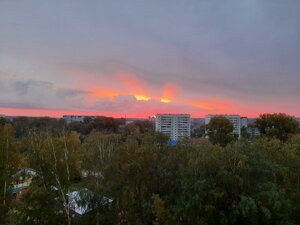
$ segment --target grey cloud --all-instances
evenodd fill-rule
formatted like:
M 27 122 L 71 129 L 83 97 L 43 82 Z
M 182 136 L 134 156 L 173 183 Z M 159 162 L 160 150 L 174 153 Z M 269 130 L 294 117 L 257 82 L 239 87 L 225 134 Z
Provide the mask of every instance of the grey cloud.
M 88 92 L 82 90 L 78 90 L 67 88 L 62 88 L 56 87 L 53 83 L 49 82 L 45 82 L 36 80 L 27 80 L 1 81 L 0 79 L 0 83 L 4 88 L 0 88 L 0 106 L 4 107 L 45 108 L 51 108 L 55 109 L 62 108 L 62 109 L 67 108 L 67 109 L 78 108 L 84 103 L 84 97 Z
M 37 103 L 27 102 L 13 101 L 5 100 L 1 100 L 0 103 L 0 107 L 9 108 L 18 108 L 22 109 L 22 108 L 39 109 L 47 109 L 47 107 L 40 105 L 42 104 Z
M 17 94 L 21 96 L 24 95 L 28 94 L 28 90 L 29 92 L 31 88 L 34 88 L 34 86 L 43 87 L 41 88 L 51 89 L 53 88 L 53 84 L 49 82 L 45 82 L 32 80 L 26 80 L 24 81 L 15 81 L 11 84 L 10 85 L 13 91 L 17 93 Z
M 90 93 L 89 91 L 81 90 L 72 89 L 66 88 L 61 88 L 57 90 L 57 96 L 60 97 L 64 98 L 71 97 L 83 96 Z

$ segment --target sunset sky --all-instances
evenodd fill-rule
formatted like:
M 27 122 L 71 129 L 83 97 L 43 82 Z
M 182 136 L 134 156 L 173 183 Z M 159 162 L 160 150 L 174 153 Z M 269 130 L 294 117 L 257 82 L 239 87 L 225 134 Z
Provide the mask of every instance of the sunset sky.
M 51 0 L 47 1 L 33 0 L 0 0 L 0 114 L 34 116 L 50 116 L 59 117 L 65 114 L 102 115 L 121 117 L 146 117 L 159 113 L 189 113 L 194 117 L 201 117 L 210 113 L 233 113 L 251 117 L 264 113 L 283 112 L 300 117 L 300 0 L 150 0 L 124 0 L 120 1 L 104 0 Z

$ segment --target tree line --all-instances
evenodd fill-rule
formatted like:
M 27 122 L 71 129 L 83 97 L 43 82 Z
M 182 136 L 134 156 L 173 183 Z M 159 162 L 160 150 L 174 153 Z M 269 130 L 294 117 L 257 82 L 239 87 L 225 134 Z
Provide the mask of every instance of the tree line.
M 262 115 L 257 121 L 257 126 L 263 135 L 251 140 L 244 138 L 238 140 L 232 137 L 231 124 L 223 118 L 212 119 L 208 129 L 210 141 L 197 142 L 192 139 L 182 140 L 175 146 L 168 146 L 168 137 L 159 133 L 155 133 L 151 124 L 147 123 L 120 124 L 111 129 L 100 123 L 87 133 L 74 129 L 74 124 L 67 125 L 60 121 L 48 119 L 33 125 L 24 125 L 24 121 L 3 122 L 0 126 L 0 224 L 69 224 L 113 224 L 153 225 L 200 224 L 300 224 L 300 141 L 299 126 L 292 117 L 284 114 Z M 13 185 L 20 168 L 29 168 L 36 173 L 32 178 L 30 187 L 22 192 L 19 199 L 13 199 Z M 76 205 L 89 210 L 80 216 L 70 205 L 70 193 L 77 191 L 81 195 Z M 113 124 L 117 121 L 109 119 L 108 124 Z M 85 125 L 93 122 L 88 120 Z M 102 123 L 107 121 L 101 118 Z

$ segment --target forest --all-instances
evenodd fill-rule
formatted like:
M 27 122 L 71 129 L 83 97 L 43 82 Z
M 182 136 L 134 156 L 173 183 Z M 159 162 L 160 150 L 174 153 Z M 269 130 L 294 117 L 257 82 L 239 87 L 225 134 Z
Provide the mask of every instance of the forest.
M 183 139 L 175 146 L 169 146 L 167 136 L 155 132 L 153 124 L 148 121 L 138 121 L 127 125 L 124 120 L 104 117 L 100 117 L 93 120 L 86 119 L 83 123 L 65 124 L 63 120 L 48 118 L 33 118 L 19 117 L 12 122 L 0 119 L 0 224 L 33 225 L 77 225 L 81 224 L 130 225 L 239 225 L 244 224 L 287 225 L 300 224 L 300 138 L 299 125 L 293 118 L 283 114 L 261 115 L 256 124 L 261 132 L 261 136 L 253 138 L 244 137 L 239 139 L 229 137 L 231 129 L 225 134 L 221 119 L 215 120 L 208 128 L 209 139 Z M 14 188 L 26 181 L 31 181 L 24 189 Z M 230 125 L 223 121 L 228 129 Z

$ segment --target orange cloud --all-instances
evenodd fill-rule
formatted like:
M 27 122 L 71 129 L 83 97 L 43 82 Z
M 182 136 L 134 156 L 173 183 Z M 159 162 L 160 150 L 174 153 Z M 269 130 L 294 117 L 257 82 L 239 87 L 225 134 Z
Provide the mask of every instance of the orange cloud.
M 90 92 L 87 96 L 87 100 L 88 102 L 92 102 L 95 98 L 101 99 L 104 98 L 108 98 L 113 101 L 116 96 L 121 94 L 121 92 L 117 90 L 112 89 L 103 87 L 92 87 L 88 88 Z
M 150 99 L 150 97 L 144 95 L 140 95 L 138 94 L 133 96 L 137 99 L 135 100 L 142 101 L 149 101 Z
M 171 101 L 171 100 L 166 98 L 162 98 L 160 101 L 163 103 L 170 103 Z
M 86 102 L 90 104 L 94 102 L 98 99 L 108 98 L 109 100 L 114 101 L 117 96 L 124 95 L 129 95 L 134 96 L 137 101 L 148 101 L 151 99 L 150 94 L 145 90 L 147 89 L 145 84 L 134 74 L 129 73 L 125 72 L 119 72 L 119 73 L 111 75 L 113 80 L 114 79 L 113 83 L 113 89 L 110 84 L 109 87 L 103 85 L 99 86 L 86 86 L 85 90 L 86 88 L 90 92 L 86 97 Z
M 169 83 L 164 86 L 163 95 L 161 99 L 159 100 L 163 103 L 168 103 L 172 101 L 175 97 L 178 92 L 178 86 L 174 84 Z
M 122 72 L 123 73 L 119 73 L 117 77 L 121 82 L 122 83 L 124 88 L 127 90 L 127 94 L 133 95 L 138 101 L 147 101 L 151 99 L 149 92 L 147 90 L 147 85 L 140 80 L 135 74 L 130 73 L 126 73 Z
M 233 107 L 235 107 L 235 105 L 234 103 L 223 99 L 211 98 L 209 99 L 204 99 L 196 101 L 191 101 L 190 104 L 194 107 L 203 109 L 209 111 L 218 111 L 223 112 L 232 110 Z

